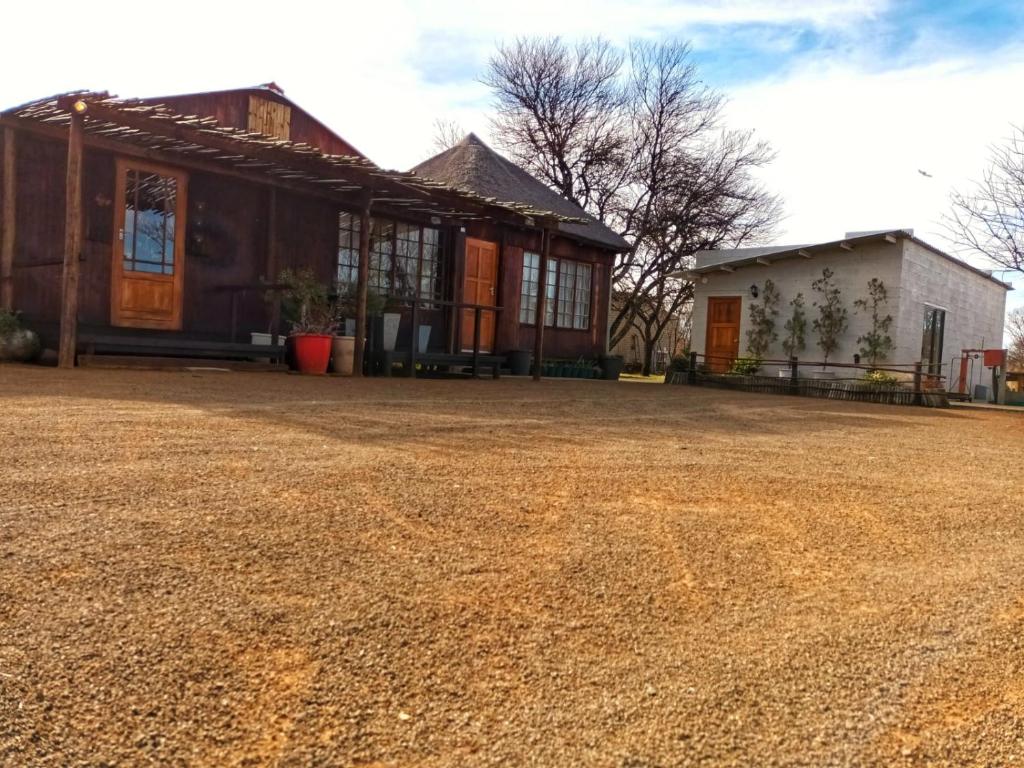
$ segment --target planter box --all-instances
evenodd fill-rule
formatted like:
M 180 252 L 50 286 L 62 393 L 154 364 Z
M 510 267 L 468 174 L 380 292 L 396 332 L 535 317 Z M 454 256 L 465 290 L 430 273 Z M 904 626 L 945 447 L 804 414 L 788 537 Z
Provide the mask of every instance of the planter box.
M 251 332 L 251 343 L 254 345 L 273 346 L 273 334 L 257 332 Z M 278 334 L 278 346 L 284 346 L 286 336 L 283 334 Z
M 394 351 L 396 347 L 401 319 L 401 315 L 397 313 L 383 313 L 383 325 L 382 346 L 385 351 Z

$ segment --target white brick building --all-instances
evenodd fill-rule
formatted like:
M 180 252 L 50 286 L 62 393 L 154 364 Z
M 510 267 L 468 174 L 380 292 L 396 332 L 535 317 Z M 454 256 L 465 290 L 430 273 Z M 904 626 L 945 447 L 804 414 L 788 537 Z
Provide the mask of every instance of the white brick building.
M 849 233 L 845 239 L 818 244 L 700 252 L 691 276 L 695 281 L 692 348 L 696 353 L 732 358 L 746 355 L 750 302 L 757 301 L 766 280 L 771 279 L 781 295 L 776 326 L 779 336 L 766 357 L 783 360 L 784 323 L 791 315 L 789 303 L 798 292 L 803 294 L 807 319 L 806 348 L 798 357 L 819 362 L 823 356 L 811 323 L 818 313 L 812 303 L 820 298 L 810 285 L 830 267 L 848 313 L 848 327 L 830 361 L 851 364 L 860 347 L 856 340 L 871 328 L 869 315 L 855 311 L 854 300 L 868 297 L 868 281 L 875 277 L 883 281 L 889 297 L 884 312 L 894 317 L 889 333 L 896 346 L 881 365 L 923 363 L 941 367 L 943 376 L 953 372 L 949 385 L 958 385 L 959 364 L 950 365 L 963 349 L 1002 348 L 1007 284 L 913 236 L 909 229 L 868 233 Z M 976 361 L 970 384 L 988 384 L 988 372 Z

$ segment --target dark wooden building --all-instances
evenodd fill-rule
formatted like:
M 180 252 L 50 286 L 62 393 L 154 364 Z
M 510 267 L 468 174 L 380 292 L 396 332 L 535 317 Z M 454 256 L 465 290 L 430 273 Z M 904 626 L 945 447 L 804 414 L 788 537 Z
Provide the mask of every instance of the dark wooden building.
M 607 269 L 617 244 L 595 242 L 582 213 L 556 196 L 544 205 L 536 189 L 517 198 L 465 180 L 383 170 L 269 84 L 258 88 L 131 100 L 86 91 L 44 99 L 0 112 L 0 306 L 17 309 L 67 366 L 84 353 L 227 356 L 254 355 L 249 333 L 277 331 L 280 320 L 275 279 L 283 268 L 311 267 L 321 280 L 342 289 L 353 287 L 359 297 L 357 335 L 366 335 L 366 291 L 388 296 L 404 315 L 399 345 L 411 346 L 412 322 L 431 324 L 430 349 L 453 354 L 469 348 L 477 331 L 480 351 L 498 353 L 535 344 L 529 311 L 537 312 L 536 276 L 542 259 L 574 259 L 572 291 L 563 290 L 559 269 L 547 312 L 553 318 L 543 356 L 594 355 L 604 350 L 607 322 Z
M 552 233 L 549 258 L 545 271 L 545 316 L 544 351 L 549 357 L 595 357 L 606 352 L 612 267 L 617 253 L 628 250 L 628 243 L 597 220 L 494 151 L 472 132 L 457 145 L 412 168 L 417 173 L 491 198 L 515 201 L 558 213 L 576 221 L 563 222 Z M 467 247 L 465 266 L 468 275 L 476 269 L 485 281 L 481 299 L 493 294 L 504 308 L 493 340 L 498 349 L 532 349 L 535 342 L 538 291 L 543 242 L 539 231 L 498 226 L 485 220 L 466 224 Z

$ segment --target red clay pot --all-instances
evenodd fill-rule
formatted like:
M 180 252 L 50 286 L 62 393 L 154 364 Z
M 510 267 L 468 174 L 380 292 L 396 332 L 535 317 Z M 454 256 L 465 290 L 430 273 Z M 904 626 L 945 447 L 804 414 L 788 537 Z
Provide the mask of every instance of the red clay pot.
M 315 375 L 322 375 L 326 373 L 331 352 L 332 336 L 317 334 L 297 334 L 293 336 L 296 364 L 300 373 Z

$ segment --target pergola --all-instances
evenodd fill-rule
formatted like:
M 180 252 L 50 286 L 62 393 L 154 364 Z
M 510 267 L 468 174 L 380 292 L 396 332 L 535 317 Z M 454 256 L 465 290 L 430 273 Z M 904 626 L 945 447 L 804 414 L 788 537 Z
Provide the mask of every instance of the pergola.
M 433 223 L 459 224 L 479 219 L 542 232 L 541 274 L 546 274 L 551 234 L 563 222 L 587 222 L 513 201 L 502 201 L 407 172 L 384 170 L 362 157 L 325 154 L 313 146 L 220 125 L 214 118 L 178 113 L 166 106 L 135 99 L 120 99 L 103 92 L 78 91 L 42 99 L 0 112 L 0 124 L 4 129 L 2 203 L 0 215 L 0 305 L 10 307 L 15 231 L 15 173 L 16 131 L 67 142 L 65 237 L 63 260 L 59 366 L 73 367 L 77 333 L 78 280 L 82 233 L 82 156 L 85 147 L 231 177 L 270 187 L 272 208 L 277 188 L 328 199 L 361 214 L 360 251 L 357 288 L 356 373 L 361 372 L 366 326 L 371 211 L 427 218 Z M 546 292 L 538 291 L 535 360 L 542 360 Z

